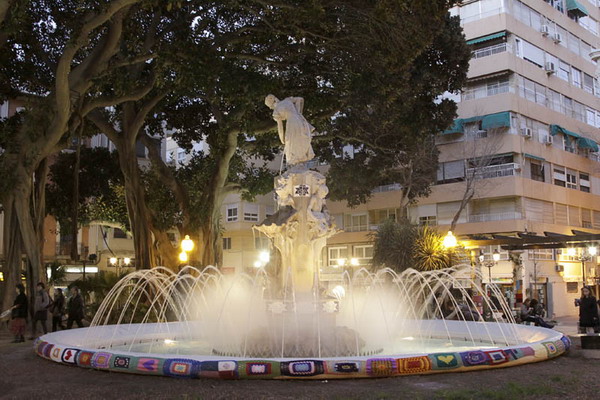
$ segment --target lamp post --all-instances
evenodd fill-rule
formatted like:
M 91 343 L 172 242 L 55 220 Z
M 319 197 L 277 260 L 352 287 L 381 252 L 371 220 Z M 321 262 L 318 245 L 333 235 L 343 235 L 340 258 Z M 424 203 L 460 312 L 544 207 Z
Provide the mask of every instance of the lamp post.
M 457 246 L 458 242 L 456 238 L 453 234 L 452 231 L 448 231 L 447 235 L 444 238 L 442 244 L 444 248 L 448 251 L 449 259 L 449 267 L 453 266 L 452 265 L 452 253 L 455 247 Z
M 575 258 L 581 262 L 582 266 L 582 278 L 584 286 L 587 284 L 586 269 L 586 262 L 592 260 L 597 254 L 597 247 L 593 245 L 586 248 L 578 255 L 576 249 L 572 247 L 567 249 L 567 255 Z
M 488 268 L 488 285 L 492 285 L 492 279 L 491 270 L 493 266 L 497 264 L 500 259 L 500 255 L 497 249 L 496 248 L 492 254 L 492 260 L 494 261 L 489 262 L 491 261 L 486 262 L 483 250 L 480 250 L 479 258 L 480 264 Z
M 119 258 L 112 256 L 109 260 L 109 261 L 112 266 L 117 268 L 117 275 L 120 275 L 121 271 L 122 266 L 129 267 L 131 263 L 131 258 L 129 257 Z

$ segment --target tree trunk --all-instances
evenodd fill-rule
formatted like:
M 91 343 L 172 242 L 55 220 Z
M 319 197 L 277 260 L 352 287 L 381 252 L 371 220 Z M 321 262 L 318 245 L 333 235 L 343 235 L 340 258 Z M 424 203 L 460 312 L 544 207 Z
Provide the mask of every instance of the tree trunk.
M 222 266 L 222 243 L 220 240 L 220 231 L 219 216 L 215 221 L 215 217 L 213 216 L 206 221 L 201 227 L 201 248 L 199 249 L 203 266 Z
M 77 146 L 75 156 L 75 161 L 73 171 L 73 176 L 72 205 L 71 223 L 72 223 L 71 229 L 72 237 L 70 253 L 71 260 L 75 261 L 79 261 L 78 238 L 78 234 L 79 226 L 78 221 L 79 189 L 79 175 L 80 169 L 81 147 L 81 137 L 77 136 Z
M 22 247 L 22 243 L 18 221 L 14 207 L 14 200 L 13 196 L 7 196 L 3 202 L 4 212 L 3 238 L 4 260 L 2 271 L 4 275 L 4 281 L 0 287 L 3 294 L 1 310 L 5 310 L 12 306 L 15 296 L 15 285 L 20 283 Z
M 128 146 L 125 140 L 121 140 L 120 146 L 118 146 L 119 161 L 123 174 L 127 208 L 130 222 L 130 228 L 133 235 L 136 263 L 136 269 L 149 269 L 156 266 L 154 252 L 152 232 L 151 228 L 152 224 L 150 213 L 146 206 L 145 199 L 144 187 L 141 181 L 141 176 L 135 151 L 135 141 L 133 146 Z

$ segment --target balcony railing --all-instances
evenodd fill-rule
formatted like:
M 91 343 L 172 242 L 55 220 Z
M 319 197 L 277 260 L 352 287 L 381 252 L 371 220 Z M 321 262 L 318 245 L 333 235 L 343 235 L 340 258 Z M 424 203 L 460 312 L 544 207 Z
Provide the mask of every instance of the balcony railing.
M 401 185 L 399 183 L 396 183 L 392 184 L 380 186 L 379 186 L 372 190 L 372 193 L 387 192 L 392 191 L 396 191 L 401 189 Z
M 485 57 L 501 53 L 506 52 L 508 48 L 507 43 L 501 43 L 499 44 L 479 49 L 472 52 L 472 59 L 476 59 Z
M 482 179 L 502 177 L 509 176 L 514 176 L 518 175 L 521 169 L 520 164 L 514 163 L 503 164 L 490 166 L 479 168 L 471 168 L 467 169 L 467 176 L 472 176 L 476 179 Z
M 502 213 L 496 213 L 478 214 L 474 214 L 469 216 L 469 222 L 487 222 L 492 221 L 515 220 L 523 218 L 521 212 L 504 212 Z

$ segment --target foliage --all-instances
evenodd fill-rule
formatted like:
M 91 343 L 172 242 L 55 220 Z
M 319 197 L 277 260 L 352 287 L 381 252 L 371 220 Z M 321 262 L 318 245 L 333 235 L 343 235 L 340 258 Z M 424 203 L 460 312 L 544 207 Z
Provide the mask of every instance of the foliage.
M 110 291 L 117 283 L 121 279 L 126 275 L 126 271 L 119 274 L 112 272 L 101 271 L 96 274 L 88 276 L 84 279 L 79 279 L 73 282 L 69 286 L 69 288 L 75 286 L 79 288 L 80 292 L 84 299 L 86 306 L 86 312 L 93 316 Z
M 423 271 L 444 268 L 449 266 L 449 254 L 442 244 L 443 236 L 436 230 L 426 226 L 416 226 L 405 220 L 398 222 L 388 220 L 382 224 L 375 234 L 373 264 L 379 267 L 388 267 L 398 272 L 411 268 Z
M 46 268 L 51 270 L 49 275 L 48 282 L 49 286 L 54 286 L 59 285 L 63 283 L 66 277 L 66 271 L 63 265 L 59 261 L 55 260 L 55 261 L 46 264 Z
M 92 148 L 82 147 L 79 174 L 79 211 L 78 215 L 80 225 L 84 225 L 93 220 L 104 220 L 124 222 L 118 212 L 113 214 L 110 210 L 124 208 L 124 199 L 119 197 L 118 188 L 122 183 L 123 179 L 115 153 L 110 152 L 104 148 Z M 46 186 L 47 200 L 47 211 L 56 218 L 60 225 L 61 234 L 70 234 L 72 229 L 72 219 L 75 152 L 60 152 L 50 167 L 49 181 Z

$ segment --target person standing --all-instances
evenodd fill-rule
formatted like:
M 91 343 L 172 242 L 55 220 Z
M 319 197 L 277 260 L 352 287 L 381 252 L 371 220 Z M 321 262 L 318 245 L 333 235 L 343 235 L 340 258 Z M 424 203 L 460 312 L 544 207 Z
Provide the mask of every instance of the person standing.
M 83 327 L 82 320 L 84 316 L 84 304 L 83 299 L 77 287 L 73 286 L 70 290 L 71 292 L 71 296 L 68 302 L 68 314 L 67 329 L 71 329 L 73 325 L 73 322 L 76 322 L 78 327 Z
M 582 290 L 582 297 L 575 300 L 575 306 L 579 306 L 579 327 L 584 330 L 586 334 L 594 334 L 594 328 L 599 324 L 598 306 L 596 302 L 596 298 L 593 296 L 589 287 L 584 286 Z
M 28 300 L 26 295 L 24 286 L 20 283 L 16 285 L 17 295 L 11 309 L 11 318 L 10 329 L 14 336 L 13 343 L 25 342 L 24 336 L 27 322 Z
M 62 331 L 66 327 L 62 324 L 62 320 L 64 313 L 65 302 L 65 298 L 63 294 L 62 289 L 56 287 L 54 295 L 54 299 L 51 307 L 52 319 L 52 332 L 56 331 L 58 326 Z
M 32 325 L 32 337 L 29 339 L 32 340 L 36 337 L 36 333 L 37 323 L 39 321 L 42 327 L 43 333 L 46 334 L 47 332 L 47 322 L 48 308 L 50 305 L 50 297 L 45 288 L 45 284 L 39 281 L 36 287 L 35 299 L 34 306 L 34 315 Z

